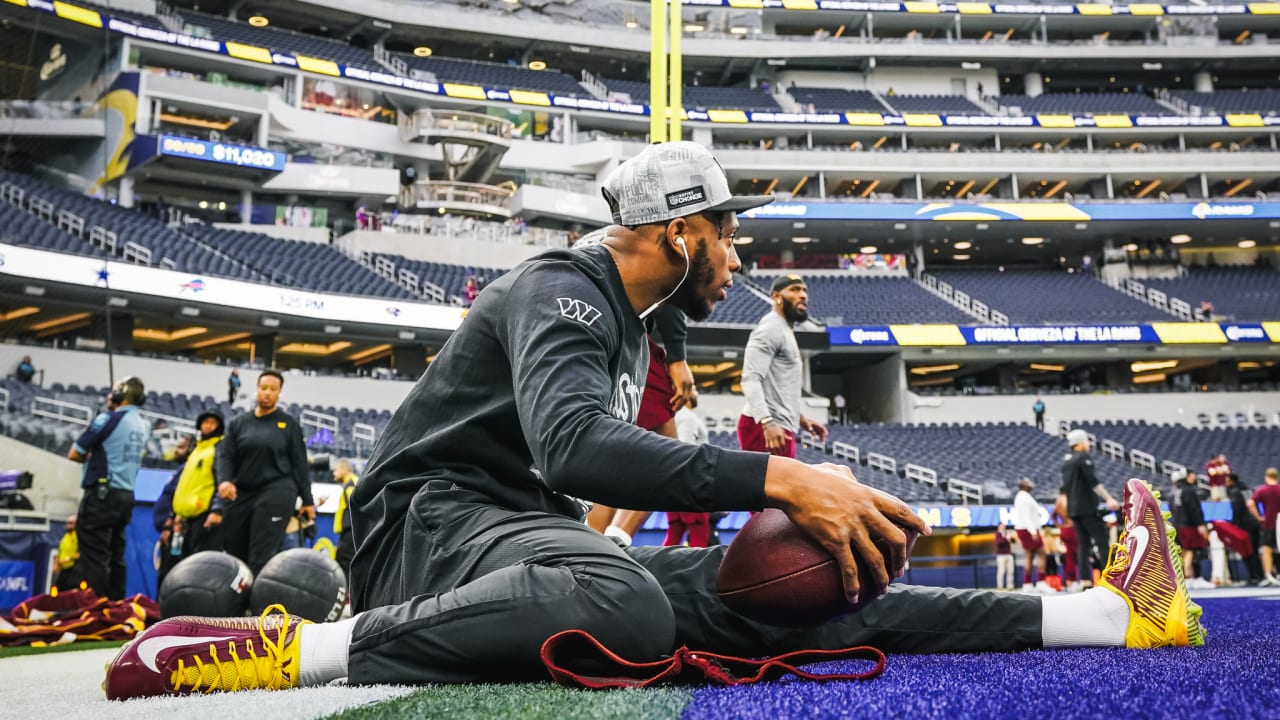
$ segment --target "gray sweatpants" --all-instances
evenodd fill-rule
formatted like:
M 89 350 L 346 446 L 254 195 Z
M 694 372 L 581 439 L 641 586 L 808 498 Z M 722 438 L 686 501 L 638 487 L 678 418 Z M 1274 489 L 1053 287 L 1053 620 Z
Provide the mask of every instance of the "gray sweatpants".
M 697 650 L 745 656 L 771 655 L 803 648 L 838 648 L 868 643 L 887 652 L 1014 651 L 1041 646 L 1041 599 L 1017 594 L 893 585 L 888 593 L 858 613 L 823 625 L 789 629 L 753 622 L 727 609 L 715 596 L 715 578 L 725 548 L 639 547 L 624 550 L 582 524 L 562 516 L 509 510 L 476 502 L 466 491 L 423 489 L 416 498 L 397 541 L 399 562 L 383 562 L 365 587 L 355 589 L 369 609 L 357 617 L 350 649 L 349 680 L 352 684 L 499 681 L 548 678 L 538 653 L 545 639 L 565 629 L 585 629 L 617 654 L 634 661 L 656 660 L 683 644 Z

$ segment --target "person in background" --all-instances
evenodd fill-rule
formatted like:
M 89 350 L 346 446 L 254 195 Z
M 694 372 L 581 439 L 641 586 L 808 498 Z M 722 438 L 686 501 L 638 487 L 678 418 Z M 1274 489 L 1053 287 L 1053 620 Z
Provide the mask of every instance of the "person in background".
M 663 546 L 683 545 L 686 533 L 689 547 L 709 547 L 713 529 L 711 512 L 679 512 L 667 511 L 668 531 Z M 682 407 L 674 417 L 678 437 L 681 441 L 696 445 L 708 442 L 708 436 L 705 425 L 697 415 L 687 407 Z
M 1219 453 L 1206 462 L 1205 472 L 1209 479 L 1210 493 L 1210 500 L 1217 501 L 1227 500 L 1226 484 L 1227 478 L 1233 470 L 1224 453 Z
M 113 600 L 123 599 L 126 585 L 125 531 L 131 519 L 134 505 L 134 488 L 148 434 L 147 424 L 138 413 L 138 408 L 146 399 L 145 385 L 137 377 L 126 377 L 113 386 L 107 398 L 108 411 L 97 416 L 77 440 L 68 453 L 68 459 L 85 465 L 81 484 L 84 491 L 77 515 L 77 534 L 80 552 L 79 568 L 82 578 L 98 597 Z
M 218 445 L 215 462 L 215 475 L 218 493 L 226 504 L 224 516 L 224 550 L 244 561 L 255 575 L 280 548 L 297 500 L 302 499 L 300 512 L 314 522 L 314 505 L 308 473 L 309 469 L 301 427 L 296 419 L 277 406 L 284 379 L 280 372 L 268 368 L 258 378 L 255 409 L 239 415 L 228 423 L 224 438 Z
M 65 533 L 59 542 L 57 554 L 55 558 L 55 587 L 59 590 L 71 590 L 78 587 L 81 579 L 76 567 L 77 562 L 80 556 L 76 526 L 77 519 L 75 515 L 71 515 L 65 522 Z
M 1277 524 L 1277 516 L 1280 512 L 1280 473 L 1274 466 L 1265 471 L 1264 485 L 1255 490 L 1251 497 L 1251 504 L 1260 504 L 1262 511 L 1260 515 L 1261 533 L 1261 562 L 1264 577 L 1259 586 L 1271 587 L 1280 586 L 1280 582 L 1274 575 L 1273 554 L 1277 540 L 1276 530 Z
M 1248 498 L 1248 486 L 1241 482 L 1237 474 L 1233 473 L 1228 475 L 1227 492 L 1232 508 L 1232 523 L 1245 532 L 1251 542 L 1252 552 L 1244 558 L 1249 577 L 1247 583 L 1251 586 L 1256 585 L 1265 577 L 1261 565 L 1261 518 L 1256 507 Z
M 214 470 L 217 448 L 223 437 L 225 427 L 222 415 L 216 410 L 206 410 L 197 417 L 196 425 L 200 433 L 199 440 L 187 459 L 175 485 L 172 503 L 175 522 L 175 541 L 180 559 L 205 550 L 223 550 L 222 527 L 224 511 L 222 499 L 216 491 Z
M 774 306 L 758 323 L 751 333 L 745 351 L 741 384 L 747 403 L 740 417 L 737 430 L 740 446 L 743 450 L 759 451 L 794 459 L 796 453 L 796 440 L 801 429 L 810 432 L 825 444 L 827 429 L 823 424 L 802 415 L 803 362 L 794 333 L 793 326 L 808 319 L 808 292 L 804 280 L 799 275 L 789 274 L 778 277 L 773 283 L 771 293 Z
M 349 576 L 351 561 L 354 555 L 354 534 L 351 530 L 349 515 L 350 499 L 359 478 L 354 472 L 351 461 L 341 458 L 333 464 L 332 473 L 334 481 L 341 485 L 338 506 L 333 522 L 333 530 L 339 539 L 336 550 L 335 559 L 345 574 Z
M 15 369 L 15 377 L 20 381 L 24 383 L 30 383 L 35 376 L 36 370 L 29 355 L 25 355 Z
M 1103 570 L 1101 563 L 1106 562 L 1110 539 L 1109 532 L 1098 510 L 1099 499 L 1105 502 L 1108 509 L 1114 512 L 1121 506 L 1098 480 L 1092 459 L 1089 454 L 1090 442 L 1087 432 L 1077 428 L 1067 433 L 1067 441 L 1071 451 L 1065 458 L 1062 468 L 1063 485 L 1067 494 L 1068 514 L 1075 528 L 1079 539 L 1078 556 L 1078 568 L 1081 578 L 1081 589 L 1087 589 L 1093 587 L 1093 569 Z
M 1213 588 L 1212 583 L 1202 578 L 1200 567 L 1197 557 L 1209 548 L 1208 528 L 1204 516 L 1195 475 L 1184 471 L 1175 472 L 1172 477 L 1175 484 L 1175 497 L 1171 498 L 1171 503 L 1175 506 L 1172 514 L 1173 524 L 1177 530 L 1179 542 L 1182 549 L 1184 572 L 1188 588 Z
M 1068 514 L 1068 499 L 1065 485 L 1060 489 L 1054 505 L 1051 519 L 1059 531 L 1059 536 L 1063 544 L 1063 580 L 1065 590 L 1069 592 L 1079 591 L 1080 586 L 1078 558 L 1079 550 L 1079 542 L 1075 527 Z
M 1018 482 L 1019 491 L 1014 498 L 1013 515 L 1014 524 L 1019 542 L 1025 553 L 1024 578 L 1022 588 L 1022 592 L 1054 592 L 1052 588 L 1045 582 L 1045 553 L 1044 540 L 1041 534 L 1040 507 L 1030 492 L 1035 486 L 1029 478 L 1023 478 Z M 1035 570 L 1039 571 L 1039 578 L 1036 582 Z
M 165 577 L 181 557 L 181 545 L 175 553 L 172 542 L 174 529 L 173 494 L 193 446 L 192 437 L 183 433 L 178 439 L 172 451 L 171 459 L 179 464 L 179 468 L 173 472 L 153 506 L 152 518 L 154 527 L 159 535 L 156 546 L 155 566 L 157 571 L 156 589 L 157 595 Z
M 1014 565 L 1014 559 L 1007 525 L 1002 522 L 997 526 L 994 537 L 997 566 L 997 589 L 1013 589 Z
M 1044 422 L 1045 404 L 1041 398 L 1037 396 L 1032 407 L 1034 415 L 1036 429 L 1043 431 L 1044 427 Z
M 465 307 L 470 307 L 475 301 L 479 294 L 480 290 L 479 284 L 475 276 L 468 276 L 465 282 L 463 293 L 463 302 Z
M 228 378 L 228 403 L 233 405 L 238 397 L 241 384 L 241 380 L 237 369 L 233 369 Z

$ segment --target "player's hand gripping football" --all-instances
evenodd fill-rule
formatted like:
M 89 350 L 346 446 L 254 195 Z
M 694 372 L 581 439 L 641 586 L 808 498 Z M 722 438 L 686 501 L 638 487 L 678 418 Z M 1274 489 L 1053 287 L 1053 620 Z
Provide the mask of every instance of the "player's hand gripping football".
M 858 483 L 848 466 L 831 464 L 809 465 L 786 458 L 770 457 L 765 492 L 769 505 L 783 510 L 794 523 L 832 554 L 840 566 L 845 591 L 851 603 L 856 603 L 863 592 L 883 592 L 892 579 L 903 572 L 908 553 L 906 532 L 901 528 L 910 528 L 922 535 L 930 534 L 928 527 L 908 506 L 892 496 Z M 858 559 L 865 563 L 877 587 L 863 589 L 859 580 Z M 883 554 L 874 544 L 878 537 L 889 551 Z

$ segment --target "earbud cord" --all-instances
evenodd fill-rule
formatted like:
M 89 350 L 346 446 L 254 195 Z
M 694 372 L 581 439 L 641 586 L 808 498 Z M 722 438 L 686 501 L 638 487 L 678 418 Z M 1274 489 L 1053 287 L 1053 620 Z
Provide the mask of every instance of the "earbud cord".
M 688 251 L 687 246 L 684 242 L 680 242 L 686 263 L 685 271 L 680 282 L 668 295 L 661 300 L 653 304 L 639 315 L 639 319 L 643 321 L 676 293 L 680 287 L 687 278 L 690 272 L 691 264 Z

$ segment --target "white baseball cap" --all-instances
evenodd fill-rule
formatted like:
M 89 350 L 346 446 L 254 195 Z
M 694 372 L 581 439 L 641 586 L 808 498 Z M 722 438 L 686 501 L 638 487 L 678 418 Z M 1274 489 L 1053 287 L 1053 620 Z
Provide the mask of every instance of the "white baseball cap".
M 731 192 L 724 171 L 711 153 L 704 146 L 688 141 L 650 144 L 636 156 L 621 164 L 603 181 L 602 192 L 610 208 L 615 224 L 633 226 L 666 221 L 707 211 L 740 212 L 772 203 L 775 197 L 769 195 L 734 196 Z
M 1072 430 L 1067 434 L 1066 438 L 1070 446 L 1073 447 L 1080 444 L 1088 443 L 1089 439 L 1088 434 L 1085 430 L 1077 428 Z

